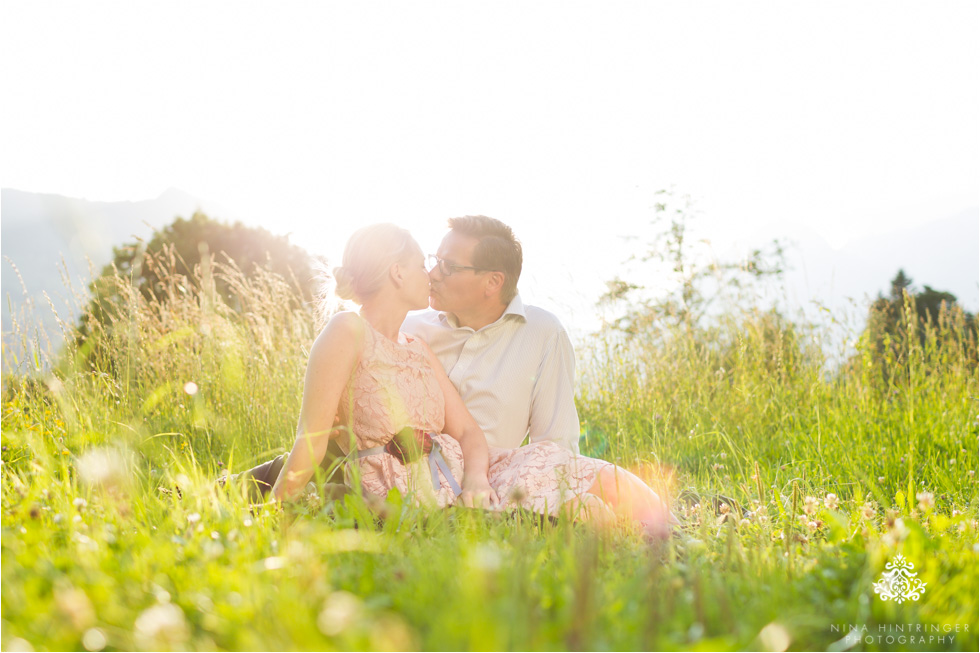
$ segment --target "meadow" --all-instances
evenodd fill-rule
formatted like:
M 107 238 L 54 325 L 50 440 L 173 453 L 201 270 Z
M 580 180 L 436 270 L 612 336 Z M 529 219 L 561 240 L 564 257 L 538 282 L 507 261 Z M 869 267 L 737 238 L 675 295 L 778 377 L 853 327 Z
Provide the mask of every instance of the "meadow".
M 728 310 L 706 325 L 654 325 L 625 336 L 608 330 L 582 344 L 578 369 L 582 451 L 632 469 L 670 497 L 683 522 L 683 536 L 653 546 L 625 525 L 604 532 L 564 519 L 552 522 L 526 514 L 499 516 L 466 509 L 426 510 L 391 495 L 379 520 L 356 496 L 333 502 L 314 496 L 285 510 L 251 503 L 243 487 L 214 483 L 227 470 L 239 471 L 291 447 L 308 351 L 321 321 L 287 281 L 269 272 L 248 278 L 232 266 L 211 262 L 193 279 L 169 278 L 148 298 L 121 275 L 111 280 L 113 299 L 88 316 L 84 339 L 72 323 L 48 340 L 34 330 L 32 313 L 21 314 L 11 336 L 26 356 L 5 345 L 2 409 L 2 645 L 5 650 L 978 650 L 978 359 L 976 327 L 949 310 L 936 323 L 919 321 L 909 305 L 903 346 L 879 351 L 868 338 L 857 338 L 853 356 L 831 365 L 820 332 L 763 309 Z M 900 553 L 926 587 L 917 599 L 882 600 L 873 587 Z M 216 293 L 216 278 L 232 290 L 230 300 Z

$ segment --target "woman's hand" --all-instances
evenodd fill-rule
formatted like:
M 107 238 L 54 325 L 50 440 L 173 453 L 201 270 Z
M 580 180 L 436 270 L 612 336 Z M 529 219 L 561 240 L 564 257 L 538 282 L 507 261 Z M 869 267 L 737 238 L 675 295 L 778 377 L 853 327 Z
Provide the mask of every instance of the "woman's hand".
M 462 491 L 457 499 L 457 503 L 462 503 L 465 507 L 476 508 L 494 508 L 499 507 L 500 501 L 495 491 L 490 485 L 486 475 L 469 474 L 465 474 L 461 486 Z

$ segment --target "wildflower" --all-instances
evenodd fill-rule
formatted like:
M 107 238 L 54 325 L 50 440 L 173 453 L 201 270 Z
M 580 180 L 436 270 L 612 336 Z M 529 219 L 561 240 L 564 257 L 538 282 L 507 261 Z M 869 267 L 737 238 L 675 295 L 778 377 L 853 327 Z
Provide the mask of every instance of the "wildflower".
M 711 466 L 713 471 L 719 471 L 717 470 L 722 469 L 726 466 L 723 464 L 717 464 L 717 463 Z
M 139 647 L 145 649 L 172 650 L 183 649 L 186 645 L 186 641 L 189 635 L 189 630 L 183 611 L 177 606 L 171 603 L 165 603 L 153 606 L 142 612 L 135 622 L 134 630 Z
M 952 512 L 952 516 L 955 517 L 960 516 L 958 515 L 962 514 L 959 510 L 955 509 L 953 509 Z
M 502 556 L 500 550 L 495 546 L 491 544 L 480 544 L 472 550 L 469 557 L 469 561 L 472 566 L 486 572 L 492 572 L 498 570 L 502 563 Z
M 928 492 L 921 492 L 916 494 L 916 498 L 918 502 L 918 506 L 921 511 L 925 512 L 932 509 L 935 505 L 933 493 Z
M 970 469 L 972 470 L 968 470 L 967 474 L 971 477 L 973 477 L 975 474 L 974 470 Z
M 758 636 L 759 640 L 763 645 L 763 650 L 772 651 L 787 651 L 792 641 L 792 637 L 785 627 L 775 621 L 763 627 Z
M 804 501 L 804 512 L 809 515 L 815 513 L 819 505 L 819 502 L 817 498 L 811 496 L 807 496 Z
M 885 477 L 881 476 L 880 476 L 876 478 L 879 483 L 884 483 L 885 481 Z
M 199 386 L 193 381 L 188 381 L 183 387 L 183 391 L 187 394 L 191 396 L 196 395 L 199 390 Z
M 130 475 L 127 461 L 119 451 L 112 449 L 100 449 L 88 450 L 79 460 L 77 466 L 81 480 L 90 487 L 94 486 L 103 487 L 109 490 L 118 490 L 123 488 L 129 483 Z
M 322 633 L 327 636 L 335 636 L 349 628 L 358 618 L 362 610 L 360 599 L 351 593 L 343 591 L 331 593 L 327 599 L 317 618 L 317 626 Z
M 719 455 L 720 459 L 724 460 L 725 459 L 727 458 L 727 453 L 723 452 L 722 451 Z
M 890 528 L 884 539 L 888 545 L 894 545 L 904 540 L 907 536 L 909 532 L 908 528 L 905 525 L 903 519 L 899 518 L 896 518 Z
M 726 503 L 721 503 L 719 506 L 719 511 L 722 515 L 726 515 L 731 511 L 731 507 Z
M 837 510 L 839 506 L 839 499 L 836 494 L 832 493 L 828 493 L 824 500 L 824 504 L 828 509 L 833 510 Z
M 84 509 L 87 505 L 87 501 L 80 497 L 73 499 L 73 506 L 80 510 Z
M 105 635 L 103 631 L 97 628 L 89 628 L 84 634 L 82 638 L 82 643 L 85 649 L 89 651 L 100 651 L 104 649 L 108 643 Z
M 876 502 L 870 502 L 863 505 L 860 513 L 863 519 L 869 520 L 873 518 L 876 512 L 877 506 Z
M 55 591 L 55 602 L 60 612 L 77 631 L 83 630 L 94 624 L 95 618 L 95 610 L 89 598 L 84 591 L 73 587 L 62 587 Z
M 201 518 L 201 514 L 194 512 L 196 513 L 192 513 L 187 516 L 187 521 L 192 524 L 199 522 Z
M 956 464 L 956 460 L 957 459 L 953 458 L 949 460 L 949 465 L 952 466 Z
M 809 521 L 807 524 L 808 529 L 811 531 L 816 531 L 818 528 L 818 523 L 815 521 Z

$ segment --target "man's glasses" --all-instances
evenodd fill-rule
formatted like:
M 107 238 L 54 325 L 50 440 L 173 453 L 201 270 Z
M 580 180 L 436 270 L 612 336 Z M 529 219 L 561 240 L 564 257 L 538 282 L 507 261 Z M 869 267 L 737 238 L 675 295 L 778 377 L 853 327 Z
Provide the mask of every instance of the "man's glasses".
M 487 269 L 470 266 L 464 266 L 453 264 L 435 255 L 428 255 L 427 260 L 427 270 L 431 272 L 434 268 L 438 267 L 440 272 L 443 277 L 448 277 L 460 270 L 471 270 L 479 272 L 492 271 Z

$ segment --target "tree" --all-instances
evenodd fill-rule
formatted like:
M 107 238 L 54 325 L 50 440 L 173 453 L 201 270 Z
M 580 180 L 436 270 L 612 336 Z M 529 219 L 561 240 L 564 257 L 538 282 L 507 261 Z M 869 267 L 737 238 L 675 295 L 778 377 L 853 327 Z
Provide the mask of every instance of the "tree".
M 890 293 L 887 298 L 880 293 L 869 309 L 867 325 L 863 336 L 865 351 L 871 355 L 871 362 L 881 367 L 882 374 L 887 377 L 895 363 L 903 365 L 909 360 L 912 346 L 924 347 L 930 339 L 937 345 L 950 346 L 958 343 L 967 347 L 975 346 L 977 327 L 977 316 L 963 310 L 952 293 L 934 289 L 926 284 L 922 291 L 917 291 L 903 269 L 899 270 L 890 283 Z
M 189 220 L 179 217 L 170 225 L 156 232 L 148 244 L 130 243 L 113 249 L 113 262 L 103 268 L 102 276 L 119 273 L 125 276 L 133 275 L 133 281 L 148 299 L 162 289 L 162 275 L 174 273 L 190 278 L 196 265 L 208 254 L 214 254 L 221 260 L 229 261 L 247 275 L 253 274 L 256 266 L 267 266 L 269 270 L 287 279 L 292 279 L 305 300 L 310 300 L 315 294 L 313 259 L 304 249 L 289 243 L 288 237 L 275 235 L 262 228 L 248 227 L 239 222 L 230 225 L 210 218 L 198 211 Z M 226 281 L 217 278 L 218 291 L 227 300 L 234 302 Z M 161 270 L 157 264 L 162 254 L 173 261 L 173 270 Z
M 742 260 L 721 260 L 715 257 L 708 240 L 695 240 L 691 234 L 691 224 L 695 216 L 694 205 L 688 196 L 677 197 L 672 190 L 657 191 L 658 199 L 651 224 L 654 233 L 645 246 L 645 252 L 631 257 L 627 262 L 637 261 L 643 264 L 638 272 L 638 282 L 626 281 L 618 277 L 606 282 L 607 290 L 598 300 L 598 308 L 613 311 L 614 316 L 607 321 L 606 328 L 630 336 L 670 331 L 678 327 L 688 330 L 705 326 L 712 316 L 737 308 L 744 309 L 755 304 L 760 285 L 767 279 L 780 280 L 784 267 L 783 244 L 774 240 L 769 247 L 755 249 Z
M 132 301 L 131 289 L 135 289 L 147 304 L 163 308 L 178 295 L 195 290 L 205 296 L 200 285 L 205 275 L 225 305 L 238 313 L 249 309 L 241 300 L 240 281 L 271 274 L 284 279 L 293 289 L 295 302 L 307 305 L 317 296 L 316 261 L 305 249 L 289 243 L 288 237 L 274 235 L 265 229 L 221 222 L 197 212 L 189 219 L 179 217 L 171 224 L 156 232 L 148 243 L 137 241 L 113 248 L 113 261 L 104 267 L 101 274 L 90 286 L 92 298 L 81 317 L 76 344 L 82 352 L 86 342 L 99 327 L 104 331 L 125 311 L 125 304 Z

